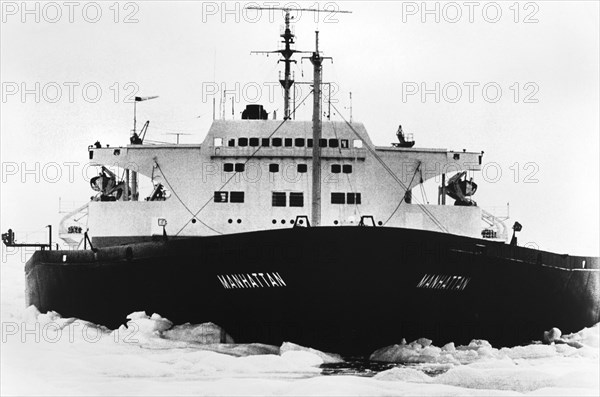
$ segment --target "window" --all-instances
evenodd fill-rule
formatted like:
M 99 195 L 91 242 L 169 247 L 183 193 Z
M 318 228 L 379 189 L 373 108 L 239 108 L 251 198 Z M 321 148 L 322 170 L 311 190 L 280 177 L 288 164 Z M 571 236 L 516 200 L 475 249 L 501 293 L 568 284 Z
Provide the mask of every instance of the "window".
M 269 172 L 274 173 L 275 173 L 279 171 L 279 164 L 273 163 L 274 164 L 269 164 Z
M 333 148 L 337 148 L 339 146 L 339 142 L 338 139 L 329 139 L 329 147 Z
M 282 145 L 282 138 L 273 138 L 272 141 L 272 146 L 275 147 L 281 147 Z
M 235 191 L 229 192 L 223 191 L 214 191 L 214 202 L 219 203 L 225 203 L 229 202 L 234 203 L 244 203 L 245 192 Z
M 275 207 L 285 207 L 286 205 L 286 193 L 284 192 L 273 192 L 272 197 L 272 206 Z
M 349 147 L 349 143 L 348 139 L 341 139 L 341 148 L 344 149 L 348 149 Z
M 261 146 L 264 147 L 269 147 L 270 145 L 269 138 L 262 138 L 261 142 Z
M 331 172 L 334 173 L 340 173 L 341 171 L 341 166 L 338 164 L 332 164 L 331 167 Z
M 361 193 L 347 193 L 347 204 L 361 204 Z
M 238 146 L 243 147 L 249 146 L 248 145 L 248 138 L 239 138 L 238 141 Z
M 221 138 L 214 138 L 214 146 L 217 147 L 218 147 L 222 146 L 223 142 L 223 139 Z
M 233 172 L 234 170 L 234 164 L 232 163 L 225 163 L 224 166 L 224 171 L 227 172 Z
M 233 191 L 231 192 L 230 193 L 230 202 L 233 203 L 244 203 L 244 196 L 245 196 L 244 192 L 241 192 Z
M 295 141 L 295 146 L 298 147 L 304 147 L 305 145 L 305 139 L 303 138 L 296 138 Z
M 235 166 L 235 172 L 244 172 L 245 168 L 245 164 L 243 163 L 236 163 Z
M 331 193 L 331 203 L 334 204 L 345 204 L 345 194 L 343 193 Z
M 249 143 L 251 147 L 258 147 L 259 145 L 259 138 L 250 138 Z
M 306 173 L 307 171 L 307 164 L 299 164 L 298 163 L 297 168 L 298 173 Z
M 227 203 L 228 201 L 228 192 L 224 192 L 216 191 L 214 193 L 214 202 L 219 203 Z
M 319 145 L 322 149 L 322 147 L 327 147 L 327 139 L 320 139 L 319 141 Z
M 348 173 L 352 173 L 352 165 L 348 164 L 344 164 L 342 167 L 343 173 L 350 174 Z
M 293 139 L 291 138 L 285 138 L 285 147 L 292 147 L 293 145 Z
M 312 148 L 313 146 L 313 139 L 307 139 L 307 147 Z
M 363 147 L 363 143 L 362 140 L 354 140 L 353 143 L 353 147 L 356 148 L 361 148 Z
M 229 139 L 228 142 L 228 146 L 231 147 L 235 147 L 235 139 L 233 138 L 231 139 Z
M 294 192 L 290 193 L 290 207 L 303 207 L 304 205 L 303 193 L 301 192 L 297 193 Z

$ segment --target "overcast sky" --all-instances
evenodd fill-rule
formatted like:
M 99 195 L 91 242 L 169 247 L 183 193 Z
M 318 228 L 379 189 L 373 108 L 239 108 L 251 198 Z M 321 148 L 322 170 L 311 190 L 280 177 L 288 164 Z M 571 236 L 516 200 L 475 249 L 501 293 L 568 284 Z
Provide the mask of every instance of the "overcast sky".
M 335 7 L 353 14 L 318 13 L 296 13 L 297 50 L 314 50 L 314 30 L 320 29 L 320 49 L 335 62 L 324 64 L 324 81 L 334 82 L 332 100 L 345 118 L 349 118 L 351 91 L 353 120 L 363 122 L 376 145 L 389 146 L 399 123 L 416 138 L 417 146 L 484 151 L 485 174 L 474 175 L 480 187 L 475 198 L 484 209 L 510 204 L 511 225 L 517 219 L 523 226 L 519 243 L 534 243 L 542 249 L 563 253 L 599 255 L 599 2 L 428 2 L 425 10 L 421 2 L 352 2 L 278 4 L 311 8 Z M 1 83 L 2 229 L 40 230 L 49 222 L 57 223 L 58 197 L 83 204 L 92 193 L 84 176 L 88 145 L 98 140 L 115 146 L 127 143 L 132 124 L 132 95 L 161 97 L 138 105 L 138 126 L 148 119 L 152 120 L 147 139 L 175 142 L 178 132 L 182 143 L 202 142 L 212 120 L 214 97 L 218 114 L 222 89 L 233 90 L 225 108 L 226 118 L 238 118 L 246 103 L 259 102 L 282 117 L 283 105 L 276 83 L 281 69 L 276 56 L 250 55 L 251 50 L 277 50 L 282 13 L 243 11 L 244 3 L 200 2 L 123 2 L 27 3 L 3 1 L 0 50 Z M 296 81 L 308 81 L 313 77 L 310 62 L 299 62 L 294 67 Z M 310 119 L 310 100 L 298 110 L 297 119 Z

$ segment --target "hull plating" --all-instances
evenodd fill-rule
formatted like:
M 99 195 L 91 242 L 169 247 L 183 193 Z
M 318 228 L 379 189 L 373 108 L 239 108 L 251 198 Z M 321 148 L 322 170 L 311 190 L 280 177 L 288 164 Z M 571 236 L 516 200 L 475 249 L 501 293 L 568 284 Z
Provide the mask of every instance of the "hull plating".
M 42 311 L 55 310 L 64 317 L 76 317 L 114 328 L 125 322 L 128 313 L 144 310 L 150 314 L 158 313 L 177 324 L 211 322 L 218 324 L 238 343 L 260 342 L 278 345 L 289 341 L 327 351 L 364 356 L 383 346 L 423 337 L 431 338 L 438 345 L 448 342 L 467 343 L 472 339 L 486 339 L 496 346 L 517 345 L 541 338 L 544 330 L 557 326 L 564 332 L 572 332 L 600 321 L 598 258 L 571 257 L 481 240 L 418 230 L 364 227 L 323 227 L 279 230 L 210 237 L 138 243 L 101 249 L 95 254 L 90 251 L 39 251 L 26 264 L 27 300 Z

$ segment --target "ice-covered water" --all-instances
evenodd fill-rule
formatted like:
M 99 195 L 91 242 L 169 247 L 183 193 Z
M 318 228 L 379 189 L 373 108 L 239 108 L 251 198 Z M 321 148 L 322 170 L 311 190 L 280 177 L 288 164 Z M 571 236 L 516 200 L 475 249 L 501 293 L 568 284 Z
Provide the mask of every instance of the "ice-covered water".
M 543 344 L 497 349 L 485 341 L 474 341 L 467 346 L 435 346 L 435 342 L 424 339 L 407 343 L 400 338 L 398 345 L 383 347 L 372 354 L 371 360 L 347 362 L 335 355 L 288 343 L 278 346 L 259 344 L 220 344 L 222 330 L 213 324 L 172 326 L 170 322 L 156 314 L 132 313 L 128 326 L 113 331 L 76 319 L 65 319 L 54 313 L 39 313 L 35 307 L 24 308 L 23 262 L 10 257 L 1 265 L 2 308 L 1 395 L 393 395 L 599 395 L 599 325 L 562 338 L 563 343 Z

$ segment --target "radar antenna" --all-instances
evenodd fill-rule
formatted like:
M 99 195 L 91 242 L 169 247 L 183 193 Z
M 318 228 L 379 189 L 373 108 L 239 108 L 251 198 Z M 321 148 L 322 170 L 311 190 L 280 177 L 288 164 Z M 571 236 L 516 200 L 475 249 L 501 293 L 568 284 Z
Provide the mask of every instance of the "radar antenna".
M 312 51 L 301 51 L 293 49 L 295 35 L 291 25 L 291 20 L 295 18 L 289 14 L 293 11 L 300 12 L 306 11 L 308 12 L 351 13 L 351 11 L 328 10 L 278 7 L 266 7 L 250 6 L 245 9 L 262 10 L 280 10 L 285 12 L 283 32 L 280 35 L 283 39 L 284 48 L 272 51 L 252 51 L 251 54 L 266 54 L 277 53 L 284 57 L 277 62 L 283 62 L 285 66 L 284 71 L 284 77 L 282 80 L 280 75 L 279 81 L 284 90 L 284 120 L 290 119 L 290 90 L 294 83 L 294 77 L 291 73 L 291 63 L 296 63 L 296 61 L 291 59 L 295 53 L 312 53 Z

